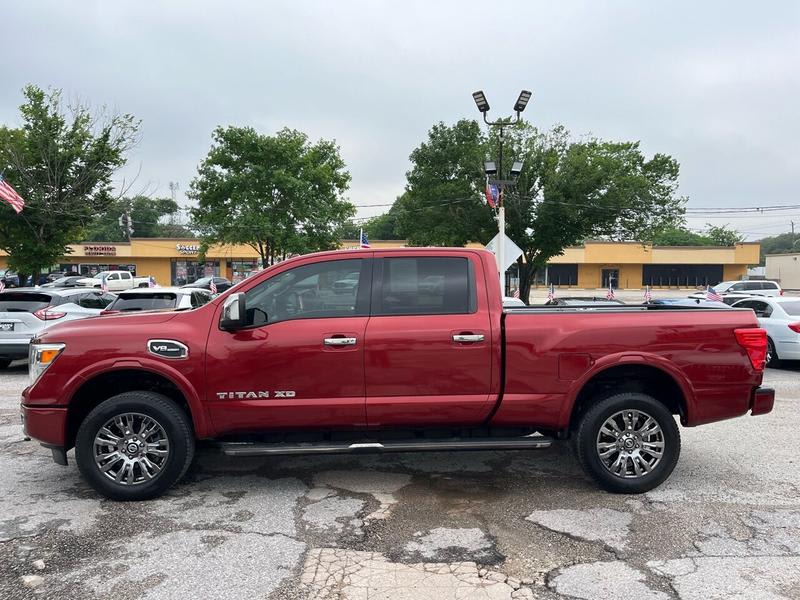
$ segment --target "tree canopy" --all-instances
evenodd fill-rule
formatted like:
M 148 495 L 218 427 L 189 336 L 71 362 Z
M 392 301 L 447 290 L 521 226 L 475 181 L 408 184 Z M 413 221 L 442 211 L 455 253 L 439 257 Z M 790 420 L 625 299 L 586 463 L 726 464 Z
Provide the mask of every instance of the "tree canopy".
M 656 232 L 651 240 L 653 245 L 662 246 L 733 246 L 743 241 L 743 236 L 737 231 L 725 225 L 715 226 L 708 223 L 704 232 L 696 232 L 689 229 L 683 223 L 675 225 L 670 225 Z
M 774 236 L 766 237 L 760 240 L 761 248 L 761 265 L 765 264 L 765 256 L 768 254 L 780 254 L 800 252 L 800 233 L 784 233 Z
M 178 204 L 170 198 L 152 198 L 142 195 L 131 198 L 122 198 L 114 201 L 89 229 L 85 241 L 101 241 L 118 242 L 127 240 L 126 232 L 119 226 L 119 219 L 122 214 L 127 213 L 131 219 L 133 230 L 133 237 L 149 238 L 160 237 L 193 237 L 193 232 L 183 225 L 162 221 L 164 217 L 175 215 L 179 209 Z
M 25 209 L 18 215 L 5 203 L 0 203 L 0 248 L 9 253 L 9 266 L 23 274 L 38 273 L 54 264 L 58 258 L 68 253 L 68 246 L 81 240 L 95 218 L 106 211 L 112 202 L 112 174 L 125 163 L 125 152 L 136 142 L 139 123 L 130 115 L 106 115 L 103 110 L 93 111 L 87 104 L 74 103 L 65 108 L 59 90 L 45 91 L 30 84 L 23 91 L 25 102 L 20 108 L 23 125 L 19 128 L 0 127 L 0 165 L 4 177 L 25 201 Z
M 638 142 L 613 142 L 591 137 L 575 140 L 562 125 L 543 133 L 526 122 L 506 127 L 504 146 L 504 166 L 522 160 L 524 166 L 515 186 L 507 190 L 505 197 L 507 233 L 523 250 L 525 261 L 519 260 L 521 290 L 524 297 L 527 293 L 535 271 L 544 267 L 549 259 L 563 253 L 564 248 L 591 239 L 650 241 L 660 230 L 682 222 L 685 200 L 676 195 L 679 165 L 673 158 L 659 153 L 648 159 L 642 154 Z M 439 123 L 430 130 L 428 137 L 411 155 L 412 168 L 407 175 L 406 194 L 396 203 L 401 230 L 413 244 L 462 245 L 468 241 L 488 242 L 497 232 L 492 213 L 483 196 L 485 185 L 483 159 L 497 160 L 500 141 L 497 130 L 483 135 L 477 122 L 463 120 L 451 126 Z
M 249 127 L 227 127 L 214 130 L 212 148 L 199 167 L 197 177 L 192 181 L 188 195 L 198 203 L 192 211 L 192 226 L 199 231 L 204 243 L 245 243 L 257 250 L 264 266 L 288 255 L 334 248 L 339 244 L 337 234 L 355 213 L 355 208 L 342 196 L 349 186 L 350 176 L 334 142 L 322 140 L 312 144 L 304 133 L 285 128 L 271 136 L 261 134 Z

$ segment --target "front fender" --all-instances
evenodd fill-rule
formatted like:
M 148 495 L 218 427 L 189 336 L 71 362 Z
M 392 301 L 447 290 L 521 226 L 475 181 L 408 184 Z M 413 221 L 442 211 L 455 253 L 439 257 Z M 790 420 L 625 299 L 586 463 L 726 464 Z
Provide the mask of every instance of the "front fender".
M 178 370 L 171 365 L 158 360 L 143 357 L 135 359 L 125 359 L 113 358 L 100 361 L 86 367 L 77 373 L 73 377 L 64 388 L 62 399 L 62 403 L 68 405 L 77 392 L 84 384 L 97 377 L 106 373 L 123 370 L 136 370 L 147 371 L 161 376 L 173 383 L 183 395 L 189 406 L 195 432 L 198 438 L 212 437 L 215 433 L 205 406 L 191 382 Z

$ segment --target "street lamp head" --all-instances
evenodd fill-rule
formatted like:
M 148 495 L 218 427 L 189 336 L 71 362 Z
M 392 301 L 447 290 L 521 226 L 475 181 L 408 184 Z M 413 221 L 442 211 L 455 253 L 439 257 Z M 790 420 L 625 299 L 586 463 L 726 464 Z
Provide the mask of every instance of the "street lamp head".
M 514 107 L 514 112 L 520 113 L 524 111 L 532 95 L 531 91 L 523 90 L 520 93 L 518 98 Z
M 480 90 L 473 93 L 472 95 L 478 109 L 482 113 L 487 113 L 490 109 L 488 102 L 482 90 Z
M 511 176 L 515 177 L 519 176 L 522 170 L 523 166 L 523 162 L 521 161 L 514 161 L 511 168 L 510 172 Z
M 492 176 L 497 174 L 497 167 L 495 161 L 484 161 L 484 169 L 487 176 Z

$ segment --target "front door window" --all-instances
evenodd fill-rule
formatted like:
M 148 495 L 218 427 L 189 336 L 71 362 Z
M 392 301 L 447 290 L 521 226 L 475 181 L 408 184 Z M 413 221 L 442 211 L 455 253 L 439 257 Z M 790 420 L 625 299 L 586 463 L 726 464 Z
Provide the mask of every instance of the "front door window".
M 619 276 L 619 270 L 612 268 L 602 269 L 602 280 L 601 284 L 603 288 L 611 287 L 615 289 L 618 288 Z

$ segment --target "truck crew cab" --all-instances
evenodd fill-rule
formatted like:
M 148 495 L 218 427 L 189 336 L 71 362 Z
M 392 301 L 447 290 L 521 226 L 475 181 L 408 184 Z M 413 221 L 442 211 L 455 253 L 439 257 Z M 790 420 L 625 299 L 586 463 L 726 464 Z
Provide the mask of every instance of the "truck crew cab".
M 678 460 L 681 442 L 674 414 L 687 427 L 751 413 L 764 414 L 773 408 L 774 392 L 761 387 L 767 340 L 752 311 L 635 306 L 503 308 L 494 255 L 479 249 L 413 249 L 336 251 L 296 257 L 272 266 L 194 310 L 106 316 L 52 327 L 31 345 L 30 383 L 21 396 L 25 432 L 51 449 L 57 463 L 67 465 L 66 452 L 73 447 L 80 472 L 99 493 L 118 500 L 156 497 L 181 478 L 193 459 L 196 439 L 213 439 L 230 456 L 341 452 L 542 448 L 556 438 L 574 437 L 576 452 L 586 472 L 608 491 L 631 493 L 648 491 L 667 479 Z

